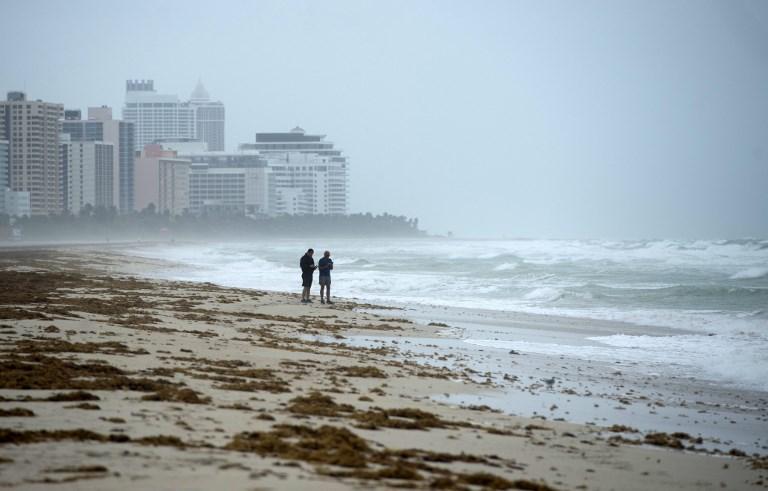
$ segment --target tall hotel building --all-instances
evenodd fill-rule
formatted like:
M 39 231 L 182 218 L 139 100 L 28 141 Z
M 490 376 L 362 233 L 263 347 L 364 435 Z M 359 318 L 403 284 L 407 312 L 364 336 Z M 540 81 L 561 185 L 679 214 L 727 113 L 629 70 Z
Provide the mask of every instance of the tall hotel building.
M 112 144 L 99 141 L 71 141 L 69 134 L 64 133 L 61 137 L 61 158 L 64 175 L 64 192 L 66 209 L 76 215 L 87 205 L 109 208 L 114 202 L 114 149 Z
M 0 214 L 4 214 L 7 213 L 6 208 L 5 198 L 9 183 L 8 178 L 9 165 L 10 143 L 6 140 L 0 140 Z
M 289 132 L 281 133 L 256 133 L 255 143 L 241 144 L 240 151 L 256 151 L 269 162 L 269 210 L 271 214 L 346 214 L 348 206 L 348 161 L 340 149 L 335 149 L 333 143 L 325 140 L 325 135 L 309 135 L 299 126 Z
M 59 152 L 59 142 L 63 105 L 39 101 L 28 101 L 24 92 L 9 92 L 6 101 L 0 101 L 0 140 L 9 141 L 9 164 L 8 179 L 11 192 L 29 192 L 29 209 L 31 214 L 36 215 L 58 214 L 64 210 L 63 175 Z
M 136 130 L 135 145 L 134 150 L 139 151 L 146 145 L 162 139 L 171 138 L 195 138 L 195 117 L 194 110 L 188 102 L 183 102 L 175 95 L 158 94 L 154 88 L 153 80 L 127 80 L 126 85 L 126 92 L 125 105 L 123 109 L 123 120 L 134 123 Z
M 105 106 L 88 108 L 88 119 L 83 121 L 80 110 L 65 110 L 65 119 L 62 125 L 62 133 L 68 134 L 71 142 L 99 142 L 112 144 L 113 150 L 113 168 L 110 174 L 112 178 L 111 201 L 103 206 L 114 206 L 124 213 L 133 210 L 134 202 L 135 127 L 134 123 L 112 119 L 112 108 Z
M 155 92 L 153 80 L 127 80 L 126 85 L 126 96 L 122 119 L 136 124 L 136 141 L 135 150 L 140 151 L 144 145 L 170 139 L 178 139 L 199 140 L 205 142 L 209 151 L 223 151 L 225 147 L 225 107 L 220 101 L 212 101 L 208 93 L 199 81 L 189 101 L 181 101 L 177 95 L 160 94 Z
M 208 151 L 225 151 L 225 108 L 223 103 L 219 101 L 213 101 L 200 80 L 191 95 L 189 103 L 194 110 L 195 116 L 196 139 L 206 143 Z

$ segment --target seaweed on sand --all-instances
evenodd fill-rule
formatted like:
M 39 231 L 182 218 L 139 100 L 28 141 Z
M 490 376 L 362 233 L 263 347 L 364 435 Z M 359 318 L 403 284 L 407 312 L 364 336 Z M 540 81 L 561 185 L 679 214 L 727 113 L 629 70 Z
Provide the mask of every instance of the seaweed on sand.
M 319 465 L 316 470 L 319 474 L 340 478 L 350 478 L 370 481 L 389 480 L 404 481 L 412 483 L 430 479 L 429 486 L 444 489 L 466 489 L 466 485 L 481 486 L 486 489 L 524 489 L 540 491 L 554 491 L 550 486 L 526 480 L 509 480 L 499 475 L 482 472 L 467 473 L 455 472 L 448 468 L 430 464 L 439 463 L 463 462 L 473 464 L 489 464 L 488 458 L 464 454 L 438 453 L 416 449 L 395 451 L 374 449 L 365 440 L 346 428 L 326 425 L 317 428 L 295 425 L 275 425 L 270 432 L 245 432 L 237 435 L 223 448 L 230 450 L 255 453 L 262 456 L 298 461 Z
M 60 390 L 64 389 L 85 390 L 131 390 L 149 392 L 172 386 L 169 381 L 129 377 L 126 372 L 105 362 L 91 361 L 78 363 L 36 353 L 24 356 L 12 355 L 0 360 L 0 388 L 28 390 L 37 389 Z

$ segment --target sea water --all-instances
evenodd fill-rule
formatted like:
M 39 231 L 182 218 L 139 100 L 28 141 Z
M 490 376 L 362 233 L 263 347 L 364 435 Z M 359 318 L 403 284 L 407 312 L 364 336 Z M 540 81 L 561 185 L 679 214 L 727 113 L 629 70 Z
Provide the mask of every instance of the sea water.
M 768 391 L 768 240 L 671 241 L 521 240 L 395 239 L 373 238 L 352 240 L 335 238 L 324 240 L 270 240 L 242 243 L 157 245 L 130 249 L 130 254 L 173 261 L 179 266 L 156 272 L 158 277 L 211 282 L 227 286 L 296 292 L 300 291 L 299 259 L 308 247 L 315 247 L 317 261 L 325 248 L 331 250 L 334 261 L 333 295 L 396 305 L 446 306 L 456 309 L 482 309 L 504 315 L 519 312 L 621 322 L 673 329 L 673 336 L 644 335 L 642 329 L 590 337 L 577 343 L 550 342 L 506 336 L 496 330 L 492 339 L 486 329 L 465 329 L 462 333 L 463 343 L 472 346 L 605 361 L 636 361 L 651 368 L 666 364 L 678 366 L 686 375 L 729 386 Z

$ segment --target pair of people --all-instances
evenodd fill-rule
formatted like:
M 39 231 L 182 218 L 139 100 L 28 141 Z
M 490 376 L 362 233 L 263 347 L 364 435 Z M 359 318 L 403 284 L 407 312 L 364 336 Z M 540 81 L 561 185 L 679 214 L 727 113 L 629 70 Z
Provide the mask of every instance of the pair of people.
M 333 304 L 330 294 L 331 278 L 331 271 L 333 268 L 333 262 L 330 257 L 330 252 L 326 250 L 316 266 L 313 257 L 314 251 L 311 247 L 300 260 L 300 266 L 302 274 L 302 285 L 303 287 L 301 303 L 312 303 L 310 296 L 310 290 L 312 283 L 314 270 L 318 268 L 319 272 L 320 294 L 322 304 Z

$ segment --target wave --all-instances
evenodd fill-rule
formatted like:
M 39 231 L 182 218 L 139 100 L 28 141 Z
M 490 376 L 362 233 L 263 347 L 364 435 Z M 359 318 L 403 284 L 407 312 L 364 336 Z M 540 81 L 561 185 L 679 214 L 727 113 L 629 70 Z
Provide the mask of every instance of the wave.
M 506 262 L 494 267 L 494 271 L 507 271 L 516 269 L 518 267 L 518 263 L 512 263 Z
M 558 300 L 562 298 L 566 294 L 561 290 L 556 288 L 548 287 L 541 287 L 533 290 L 525 295 L 524 297 L 526 300 L 530 300 L 548 302 L 553 302 Z
M 768 276 L 768 267 L 753 267 L 738 272 L 730 276 L 730 279 L 734 280 L 743 279 L 757 279 L 762 278 Z

